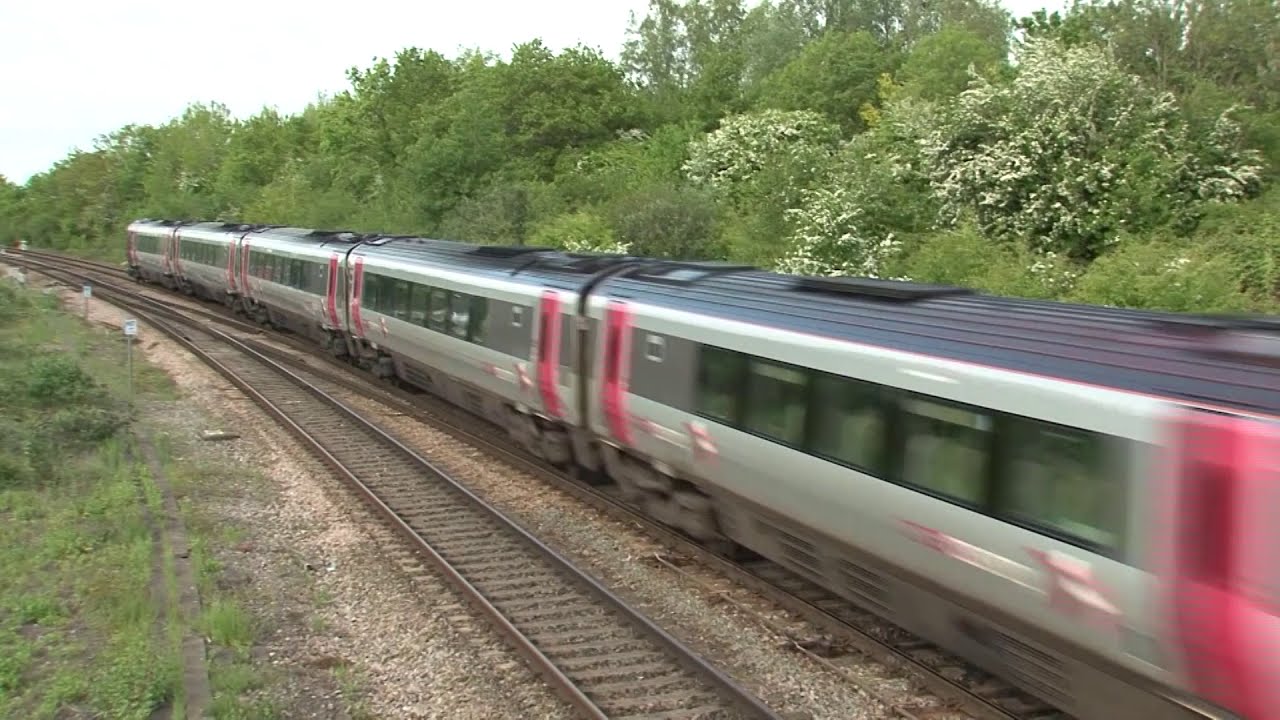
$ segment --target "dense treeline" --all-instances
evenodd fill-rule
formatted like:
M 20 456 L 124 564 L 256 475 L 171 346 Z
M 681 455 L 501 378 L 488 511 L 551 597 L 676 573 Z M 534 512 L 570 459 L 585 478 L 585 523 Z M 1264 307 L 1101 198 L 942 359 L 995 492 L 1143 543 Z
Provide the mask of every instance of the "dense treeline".
M 508 61 L 477 52 L 452 59 L 412 48 L 350 75 L 351 89 L 289 117 L 270 110 L 236 121 L 219 105 L 195 105 L 164 127 L 127 126 L 17 187 L 0 179 L 0 236 L 60 247 L 118 253 L 120 229 L 132 217 L 199 217 L 424 234 L 478 242 L 529 243 L 667 256 L 724 258 L 804 273 L 851 273 L 965 284 L 1001 293 L 1182 310 L 1275 310 L 1280 290 L 1280 26 L 1278 0 L 1087 0 L 1062 13 L 1014 20 L 990 0 L 765 0 L 652 0 L 647 16 L 633 23 L 619 63 L 583 47 L 552 53 L 536 40 L 516 47 Z

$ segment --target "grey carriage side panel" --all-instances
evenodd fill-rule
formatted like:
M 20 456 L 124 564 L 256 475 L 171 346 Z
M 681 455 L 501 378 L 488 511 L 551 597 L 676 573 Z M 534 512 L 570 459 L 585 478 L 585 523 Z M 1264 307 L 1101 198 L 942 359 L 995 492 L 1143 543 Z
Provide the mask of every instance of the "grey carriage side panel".
M 628 392 L 677 409 L 691 412 L 694 402 L 697 354 L 697 345 L 692 340 L 636 326 L 632 331 L 630 354 L 630 373 L 628 381 Z
M 534 313 L 532 307 L 490 298 L 484 333 L 483 346 L 498 352 L 525 360 L 529 360 L 532 340 L 532 330 L 534 319 Z

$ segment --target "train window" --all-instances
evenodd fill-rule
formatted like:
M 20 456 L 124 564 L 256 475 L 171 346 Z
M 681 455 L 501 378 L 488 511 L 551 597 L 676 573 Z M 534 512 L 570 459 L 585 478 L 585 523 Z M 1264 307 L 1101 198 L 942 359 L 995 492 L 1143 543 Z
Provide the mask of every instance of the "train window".
M 470 322 L 468 333 L 469 339 L 475 343 L 483 343 L 484 339 L 485 321 L 487 317 L 488 303 L 488 298 L 480 296 L 471 296 Z
M 411 283 L 407 281 L 392 281 L 392 316 L 398 320 L 408 320 L 412 302 L 411 292 L 413 287 Z
M 381 300 L 380 296 L 381 282 L 381 276 L 372 273 L 366 272 L 364 273 L 361 305 L 371 311 L 376 312 L 381 312 Z
M 517 327 L 522 327 L 524 323 L 524 312 L 525 308 L 523 306 L 513 305 L 511 308 L 511 318 L 512 316 L 511 325 Z
M 986 502 L 991 452 L 992 418 L 974 408 L 916 397 L 906 397 L 901 401 L 904 423 L 902 480 L 906 483 L 930 490 L 973 505 L 981 505 Z
M 820 455 L 883 477 L 885 473 L 887 456 L 887 420 L 882 406 L 883 398 L 877 386 L 849 378 L 819 372 L 815 379 L 815 389 L 813 397 L 813 416 L 810 429 L 810 449 Z
M 428 328 L 441 332 L 446 332 L 450 305 L 449 296 L 449 291 L 439 288 L 432 288 L 431 295 L 430 314 L 428 322 Z
M 409 320 L 411 302 L 410 291 L 411 286 L 408 281 L 396 279 L 389 279 L 392 290 L 389 310 L 389 314 L 400 320 Z
M 411 295 L 409 321 L 421 327 L 426 327 L 429 312 L 431 295 L 431 289 L 427 286 L 414 283 L 412 288 Z
M 1114 464 L 1108 461 L 1107 444 L 1100 434 L 1021 417 L 1008 417 L 1002 426 L 1007 464 L 1004 475 L 1009 480 L 1000 494 L 1002 511 L 1013 519 L 1046 527 L 1106 548 L 1117 548 L 1120 509 L 1124 507 L 1123 485 L 1117 474 Z
M 662 336 L 654 334 L 648 334 L 646 340 L 645 358 L 653 362 L 662 362 L 664 357 L 665 347 L 665 340 Z
M 465 340 L 469 329 L 470 306 L 471 296 L 465 293 L 453 292 L 451 296 L 450 319 L 450 334 Z
M 809 373 L 802 369 L 752 357 L 749 363 L 749 371 L 746 389 L 747 411 L 743 426 L 747 429 L 795 447 L 803 445 L 809 388 Z
M 702 344 L 699 349 L 697 412 L 730 425 L 736 425 L 739 416 L 741 401 L 740 397 L 746 365 L 746 356 L 736 352 Z
M 327 295 L 328 291 L 328 267 L 326 263 L 320 262 L 311 262 L 309 265 L 310 271 L 309 292 L 320 295 Z

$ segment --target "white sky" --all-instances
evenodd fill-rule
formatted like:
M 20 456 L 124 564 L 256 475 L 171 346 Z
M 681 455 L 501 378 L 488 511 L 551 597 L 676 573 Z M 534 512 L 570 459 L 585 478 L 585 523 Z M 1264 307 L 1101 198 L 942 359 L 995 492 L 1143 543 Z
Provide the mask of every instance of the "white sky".
M 106 0 L 0 0 L 0 175 L 21 184 L 77 147 L 89 149 L 95 138 L 130 123 L 159 125 L 176 116 L 191 102 L 221 101 L 237 117 L 246 117 L 269 105 L 292 114 L 323 93 L 331 94 L 346 87 L 346 69 L 369 66 L 376 57 L 389 57 L 411 45 L 455 56 L 460 48 L 479 48 L 507 55 L 513 45 L 538 37 L 554 51 L 583 42 L 615 59 L 624 40 L 630 11 L 643 16 L 648 0 L 503 0 L 446 2 L 439 0 L 362 0 L 356 2 L 255 0 Z M 1017 17 L 1052 2 L 1044 0 L 1002 0 Z

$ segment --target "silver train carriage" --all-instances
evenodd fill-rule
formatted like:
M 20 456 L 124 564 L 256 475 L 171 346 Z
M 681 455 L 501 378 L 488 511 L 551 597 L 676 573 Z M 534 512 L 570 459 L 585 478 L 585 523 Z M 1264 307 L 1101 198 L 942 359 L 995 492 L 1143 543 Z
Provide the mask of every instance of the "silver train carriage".
M 139 220 L 130 224 L 127 229 L 126 256 L 129 273 L 138 279 L 176 289 L 171 266 L 173 234 L 180 221 L 162 220 Z
M 704 541 L 756 551 L 1086 720 L 1127 716 L 1280 718 L 1280 575 L 1267 551 L 1280 546 L 1280 528 L 1265 511 L 1280 504 L 1280 329 L 1273 323 L 1244 323 L 989 297 L 956 288 L 845 278 L 793 278 L 720 263 L 683 263 L 427 240 L 270 228 L 246 236 L 268 257 L 317 263 L 298 283 L 262 275 L 252 250 L 248 307 L 301 333 L 321 336 L 332 350 L 376 372 L 441 395 L 506 427 L 516 441 L 552 461 L 600 471 L 649 514 Z

